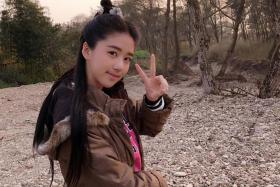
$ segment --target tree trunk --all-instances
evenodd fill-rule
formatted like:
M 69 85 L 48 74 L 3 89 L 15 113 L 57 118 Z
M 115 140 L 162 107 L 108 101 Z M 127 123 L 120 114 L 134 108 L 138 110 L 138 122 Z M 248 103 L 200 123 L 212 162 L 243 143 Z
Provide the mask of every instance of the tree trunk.
M 163 46 L 164 62 L 164 71 L 165 75 L 168 75 L 168 45 L 167 47 L 168 43 L 168 31 L 170 16 L 169 18 L 170 10 L 170 0 L 167 0 L 167 9 L 165 15 L 165 24 L 164 31 Z
M 213 14 L 209 19 L 211 24 L 211 28 L 212 26 L 214 36 L 217 43 L 219 43 L 219 36 L 218 32 L 217 17 L 215 13 L 214 16 Z M 216 12 L 216 9 L 218 8 L 214 8 L 214 10 L 212 11 Z M 218 5 L 216 5 L 217 3 L 215 0 L 214 2 L 216 6 Z
M 272 57 L 272 58 L 270 61 L 270 67 L 268 72 L 264 80 L 260 89 L 259 96 L 261 98 L 269 98 L 274 96 L 274 91 L 277 89 L 272 85 L 273 81 L 277 75 L 278 71 L 279 71 L 280 61 L 280 42 L 279 35 L 278 38 L 275 40 L 278 40 L 273 50 L 274 51 Z
M 224 76 L 225 73 L 228 66 L 228 64 L 230 60 L 231 59 L 235 48 L 238 35 L 239 25 L 241 24 L 243 16 L 245 1 L 246 0 L 241 0 L 237 10 L 236 13 L 236 21 L 234 23 L 233 32 L 232 41 L 230 46 L 228 50 L 225 58 L 222 64 L 222 66 L 217 76 Z
M 180 50 L 178 37 L 177 26 L 177 15 L 176 15 L 177 13 L 176 8 L 177 10 L 176 5 L 176 0 L 173 0 L 173 14 L 174 30 L 174 34 L 175 50 L 175 60 L 174 69 L 176 72 L 179 68 L 180 58 Z
M 220 11 L 219 13 L 220 27 L 220 41 L 222 41 L 223 37 L 223 29 L 222 18 L 222 14 Z M 220 9 L 221 9 L 221 5 L 220 0 L 218 0 L 219 8 Z
M 211 16 L 209 19 L 210 19 L 211 26 L 213 30 L 213 33 L 217 43 L 219 43 L 218 29 L 217 26 L 216 16 Z M 214 19 L 212 18 L 214 17 Z
M 189 75 L 193 75 L 194 74 L 190 67 L 187 65 L 180 62 L 180 47 L 178 35 L 177 26 L 177 13 L 176 0 L 173 0 L 173 13 L 174 29 L 174 33 L 175 51 L 175 59 L 174 68 L 175 72 L 181 72 L 185 73 Z
M 193 49 L 192 36 L 192 27 L 191 20 L 192 18 L 190 14 L 190 11 L 188 11 L 188 22 L 189 20 L 188 25 L 188 29 L 189 27 L 188 34 L 188 40 L 191 51 Z
M 205 94 L 218 93 L 218 91 L 215 84 L 212 71 L 211 64 L 208 63 L 207 58 L 207 54 L 209 47 L 209 40 L 206 33 L 201 14 L 201 12 L 199 4 L 197 0 L 188 0 L 188 3 L 193 14 L 194 20 L 194 27 L 197 34 L 197 38 L 199 39 L 198 49 L 199 47 L 198 56 L 198 62 L 200 66 L 201 74 L 201 79 Z
M 246 41 L 248 38 L 246 30 L 246 25 L 245 21 L 242 21 L 241 25 L 242 33 L 243 40 Z
M 273 82 L 276 78 L 277 74 L 279 70 L 280 62 L 280 16 L 279 9 L 276 7 L 279 7 L 279 5 L 276 0 L 272 0 L 271 3 L 271 7 L 274 19 L 275 29 L 276 32 L 274 42 L 271 50 L 269 55 L 270 59 L 270 67 L 268 72 L 260 88 L 259 97 L 262 98 L 268 98 L 273 97 L 275 93 L 274 92 L 276 89 L 273 84 Z

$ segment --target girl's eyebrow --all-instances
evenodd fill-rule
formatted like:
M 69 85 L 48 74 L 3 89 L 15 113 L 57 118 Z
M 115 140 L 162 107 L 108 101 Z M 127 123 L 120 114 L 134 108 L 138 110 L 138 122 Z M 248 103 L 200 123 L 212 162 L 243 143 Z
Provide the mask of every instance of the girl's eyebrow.
M 118 47 L 113 45 L 109 45 L 108 47 L 115 49 L 120 52 L 122 51 L 122 49 Z M 134 56 L 134 53 L 130 52 L 128 52 L 129 57 L 130 56 Z

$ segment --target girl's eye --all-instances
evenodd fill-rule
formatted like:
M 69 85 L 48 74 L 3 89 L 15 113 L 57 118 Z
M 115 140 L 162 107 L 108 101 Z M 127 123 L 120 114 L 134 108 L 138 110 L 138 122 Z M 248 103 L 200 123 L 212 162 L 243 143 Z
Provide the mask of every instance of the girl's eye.
M 127 61 L 129 64 L 132 60 L 132 58 L 130 57 L 128 57 L 124 59 L 126 63 Z
M 117 57 L 117 52 L 113 51 L 109 51 L 108 53 L 112 56 Z

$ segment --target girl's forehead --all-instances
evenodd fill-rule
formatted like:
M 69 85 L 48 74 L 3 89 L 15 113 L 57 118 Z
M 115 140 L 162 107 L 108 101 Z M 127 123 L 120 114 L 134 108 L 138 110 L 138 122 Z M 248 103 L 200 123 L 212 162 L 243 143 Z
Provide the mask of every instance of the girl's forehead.
M 122 50 L 133 53 L 135 47 L 135 43 L 133 39 L 129 34 L 125 33 L 115 33 L 107 36 L 106 39 L 99 41 L 101 42 L 103 46 L 108 47 L 114 46 L 121 49 Z
M 116 41 L 116 42 L 120 40 L 129 40 L 133 42 L 134 44 L 134 41 L 132 37 L 127 33 L 115 33 L 111 34 L 107 35 L 107 36 L 104 41 L 112 42 Z

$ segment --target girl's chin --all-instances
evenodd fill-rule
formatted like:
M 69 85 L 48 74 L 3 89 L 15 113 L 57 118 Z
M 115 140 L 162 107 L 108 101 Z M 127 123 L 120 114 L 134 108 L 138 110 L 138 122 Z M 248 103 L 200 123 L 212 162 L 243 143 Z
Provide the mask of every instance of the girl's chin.
M 119 80 L 115 81 L 108 81 L 108 82 L 103 84 L 103 87 L 106 88 L 110 88 L 114 86 Z

